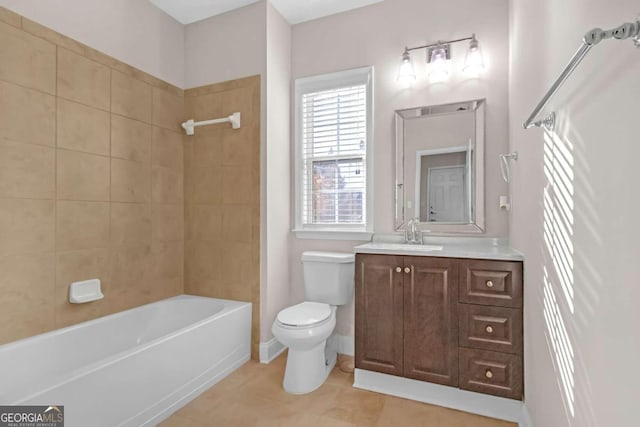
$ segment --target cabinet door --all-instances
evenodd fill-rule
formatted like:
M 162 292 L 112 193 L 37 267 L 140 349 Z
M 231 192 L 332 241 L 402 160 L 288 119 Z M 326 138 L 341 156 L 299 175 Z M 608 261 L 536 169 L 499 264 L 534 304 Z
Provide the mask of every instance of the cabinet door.
M 357 368 L 380 372 L 395 375 L 403 375 L 403 256 L 357 254 L 356 259 L 355 283 L 356 287 L 355 306 L 355 335 L 356 339 L 355 362 Z M 395 271 L 400 268 L 400 272 Z
M 409 272 L 405 273 L 404 292 L 404 377 L 446 385 L 457 386 L 458 382 L 458 318 L 457 314 L 458 292 L 458 260 L 446 258 L 408 257 L 404 259 L 405 268 L 409 268 Z

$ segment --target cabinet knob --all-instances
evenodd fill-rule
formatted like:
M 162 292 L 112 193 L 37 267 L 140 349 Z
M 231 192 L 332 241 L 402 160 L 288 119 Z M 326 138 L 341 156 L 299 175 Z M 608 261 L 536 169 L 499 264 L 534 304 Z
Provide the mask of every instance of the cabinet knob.
M 412 270 L 408 267 L 405 267 L 404 272 L 406 273 L 410 273 L 411 271 Z
M 397 266 L 395 270 L 397 273 L 401 273 L 402 272 L 402 268 L 398 266 L 398 268 Z
M 486 370 L 485 374 L 486 378 L 490 379 L 493 378 L 493 374 L 491 370 Z
M 488 281 L 486 281 L 486 285 L 488 288 L 492 288 L 494 285 L 494 283 L 490 280 Z
M 492 326 L 488 325 L 488 327 L 487 325 L 485 329 L 486 331 L 486 332 L 490 334 L 493 333 L 493 329 Z

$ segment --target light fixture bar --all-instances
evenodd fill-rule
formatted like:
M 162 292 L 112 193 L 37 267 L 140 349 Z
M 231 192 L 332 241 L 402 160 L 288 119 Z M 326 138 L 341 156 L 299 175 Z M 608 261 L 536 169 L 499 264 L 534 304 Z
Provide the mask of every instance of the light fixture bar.
M 462 71 L 474 77 L 478 77 L 484 69 L 484 63 L 481 50 L 474 33 L 470 36 L 449 40 L 439 40 L 434 43 L 430 43 L 419 46 L 409 47 L 405 47 L 399 69 L 397 80 L 402 83 L 406 84 L 410 84 L 416 80 L 416 76 L 411 59 L 410 53 L 417 50 L 425 49 L 427 52 L 426 58 L 429 65 L 429 78 L 432 83 L 445 81 L 448 78 L 450 65 L 451 53 L 451 45 L 460 42 L 469 41 L 470 43 L 465 59 L 465 63 Z
M 433 43 L 415 47 L 409 48 L 407 46 L 406 51 L 410 52 L 411 51 L 430 48 L 435 47 L 442 45 L 445 45 L 464 41 L 471 40 L 473 39 L 473 35 L 469 37 L 462 38 L 446 41 L 440 41 Z

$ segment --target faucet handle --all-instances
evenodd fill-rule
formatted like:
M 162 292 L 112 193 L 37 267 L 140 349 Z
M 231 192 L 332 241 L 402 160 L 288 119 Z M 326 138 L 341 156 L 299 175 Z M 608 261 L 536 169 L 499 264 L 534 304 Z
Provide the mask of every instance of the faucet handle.
M 410 243 L 416 244 L 417 243 L 422 244 L 422 234 L 418 227 L 419 223 L 419 219 L 417 218 L 411 218 L 407 223 L 405 230 L 405 242 Z

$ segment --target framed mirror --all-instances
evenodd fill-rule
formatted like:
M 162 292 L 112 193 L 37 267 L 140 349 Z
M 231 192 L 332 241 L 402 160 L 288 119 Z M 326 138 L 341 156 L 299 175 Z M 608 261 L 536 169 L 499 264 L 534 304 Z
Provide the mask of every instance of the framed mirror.
M 422 230 L 437 233 L 483 233 L 485 226 L 484 203 L 484 155 L 485 133 L 485 99 L 462 102 L 397 110 L 395 114 L 396 136 L 396 161 L 395 230 L 402 230 L 410 219 L 418 217 Z

